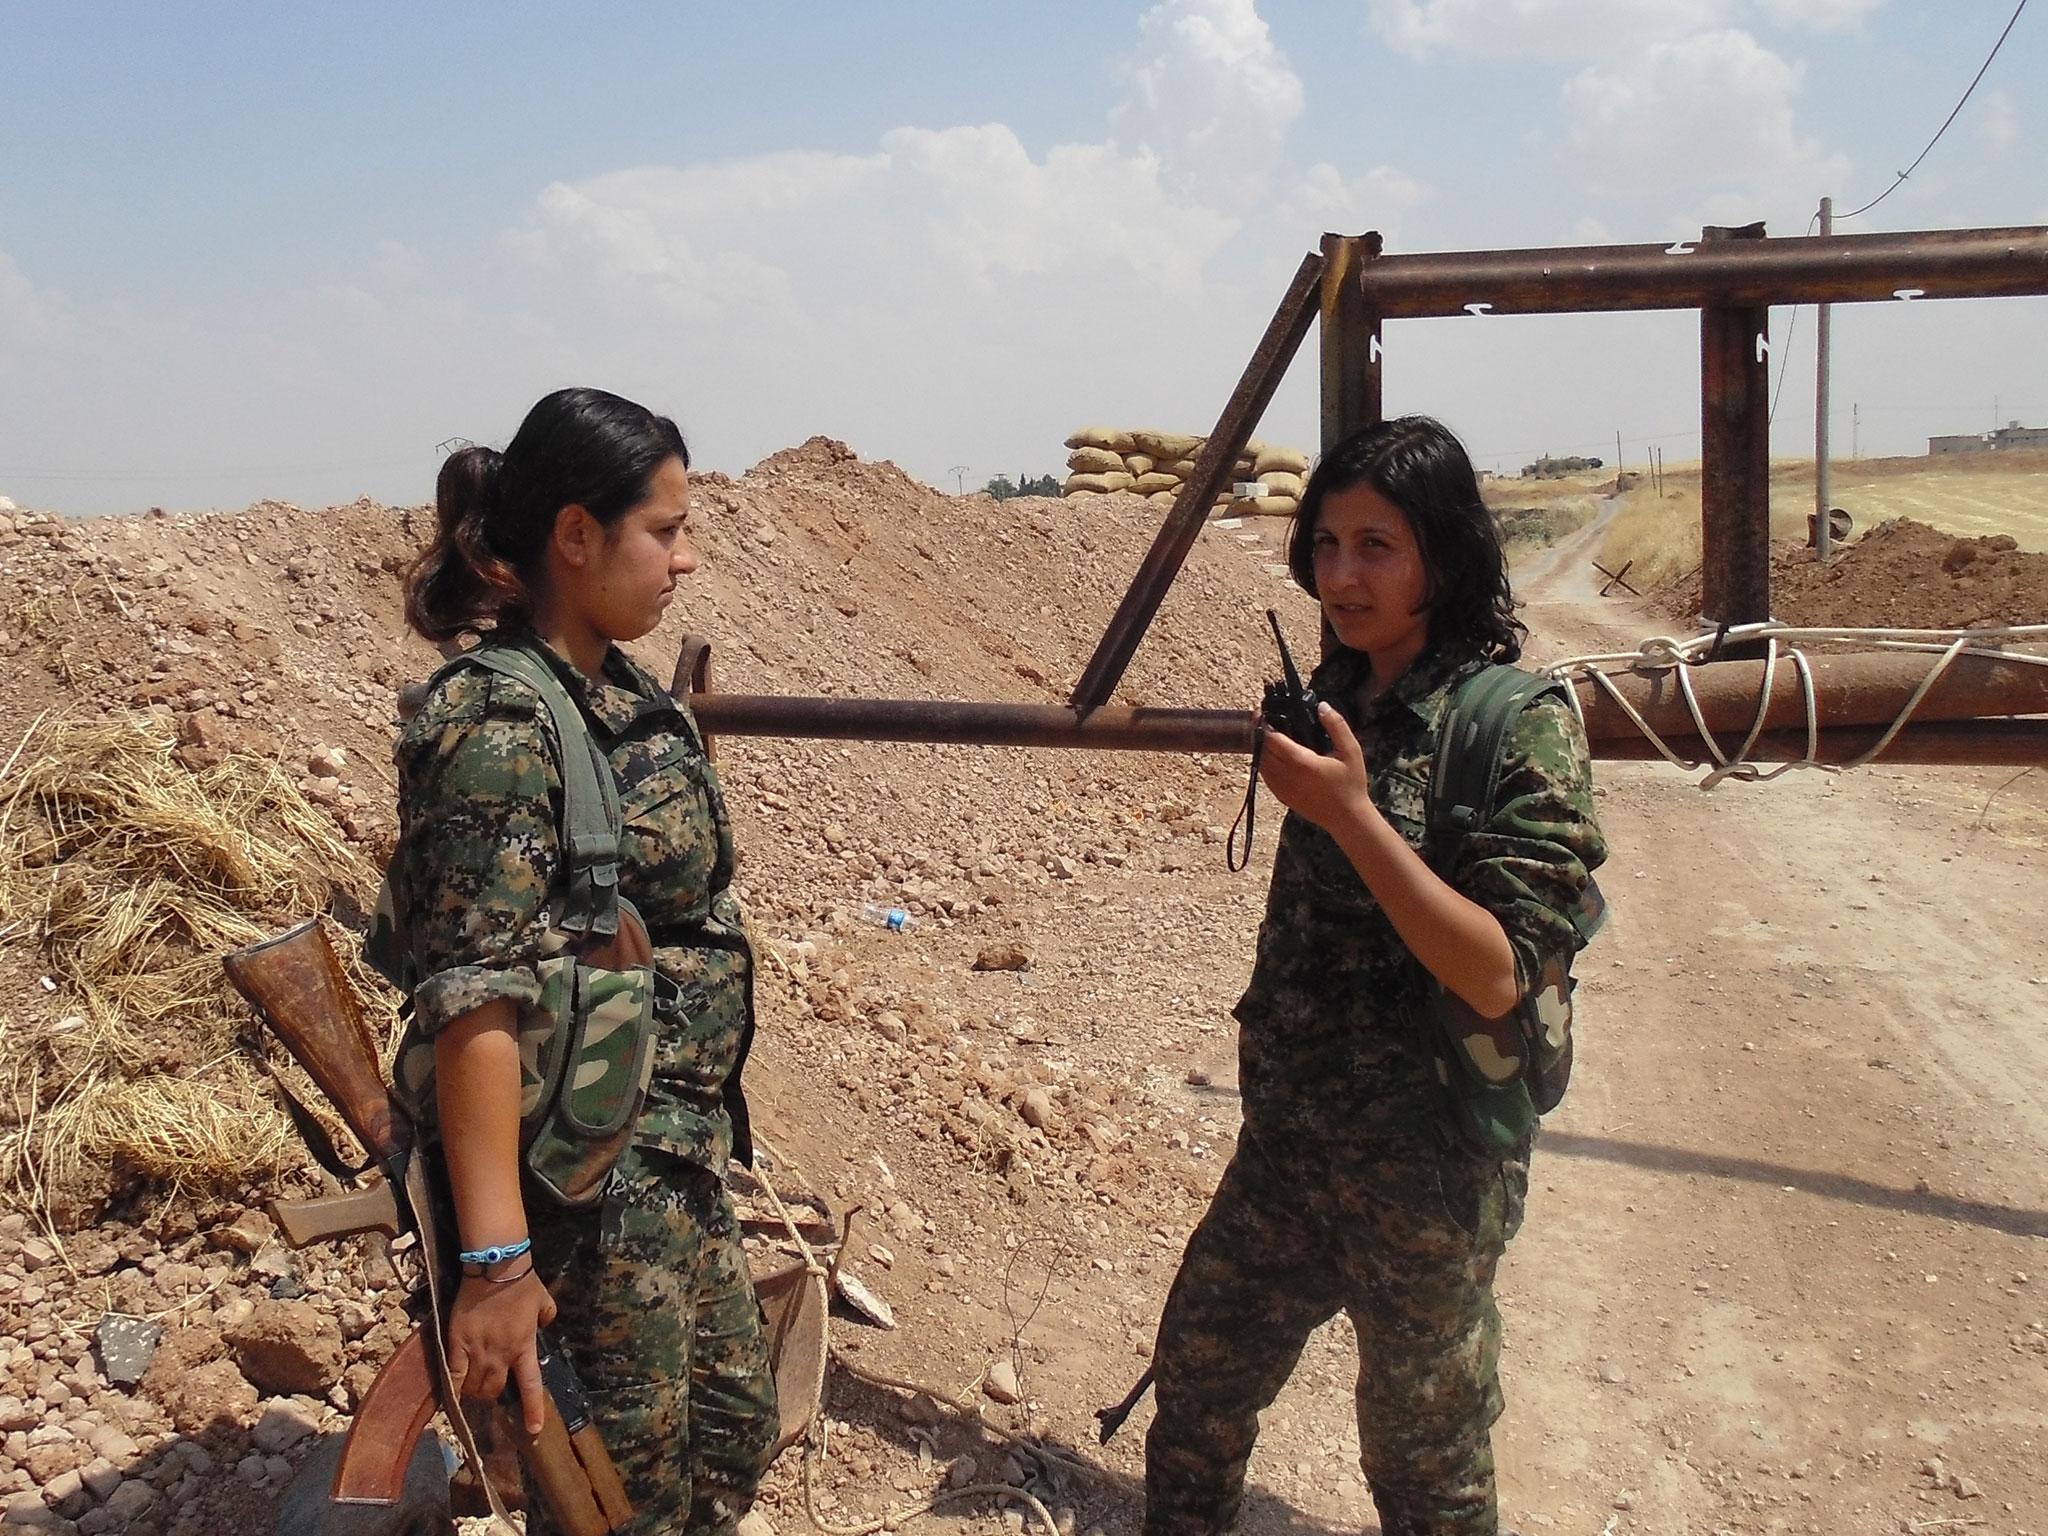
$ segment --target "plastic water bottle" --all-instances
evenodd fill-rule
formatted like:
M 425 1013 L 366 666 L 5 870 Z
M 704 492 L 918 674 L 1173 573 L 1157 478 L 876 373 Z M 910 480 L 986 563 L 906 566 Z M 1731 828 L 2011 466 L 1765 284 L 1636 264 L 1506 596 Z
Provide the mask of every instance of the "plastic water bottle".
M 863 902 L 859 915 L 865 922 L 897 932 L 908 932 L 917 926 L 919 920 L 904 908 L 871 901 Z

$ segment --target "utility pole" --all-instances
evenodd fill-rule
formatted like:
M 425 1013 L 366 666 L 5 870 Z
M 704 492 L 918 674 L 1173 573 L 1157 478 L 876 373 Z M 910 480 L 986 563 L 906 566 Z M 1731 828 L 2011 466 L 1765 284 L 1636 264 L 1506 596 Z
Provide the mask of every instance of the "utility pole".
M 1852 404 L 1852 458 L 1860 460 L 1860 402 Z
M 1623 462 L 1621 432 L 1617 430 L 1615 467 L 1616 467 L 1617 490 L 1620 490 L 1620 478 Z
M 949 472 L 956 476 L 956 494 L 964 494 L 964 473 L 970 466 L 957 465 L 950 467 Z
M 1830 379 L 1831 305 L 1824 302 L 1817 306 L 1817 329 L 1815 460 L 1816 467 L 1815 536 L 1816 561 L 1825 564 L 1831 552 L 1831 492 L 1829 423 Z M 1819 206 L 1819 230 L 1822 237 L 1832 236 L 1833 210 L 1831 197 L 1822 197 Z

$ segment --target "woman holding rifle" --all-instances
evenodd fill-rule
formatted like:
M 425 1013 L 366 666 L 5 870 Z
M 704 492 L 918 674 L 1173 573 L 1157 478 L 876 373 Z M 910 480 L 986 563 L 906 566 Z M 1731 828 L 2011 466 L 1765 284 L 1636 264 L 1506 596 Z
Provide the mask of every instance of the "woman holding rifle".
M 689 452 L 673 421 L 604 391 L 570 388 L 538 401 L 503 452 L 467 446 L 445 461 L 438 480 L 436 537 L 406 577 L 407 622 L 436 643 L 471 633 L 537 661 L 574 703 L 580 728 L 561 732 L 539 689 L 504 671 L 466 662 L 446 666 L 397 745 L 401 829 L 390 880 L 395 926 L 414 986 L 398 1088 L 418 1107 L 445 1166 L 465 1266 L 445 1328 L 451 1372 L 467 1398 L 495 1399 L 511 1385 L 530 1432 L 539 1430 L 542 1400 L 535 1331 L 545 1325 L 575 1364 L 636 1511 L 635 1532 L 731 1532 L 750 1506 L 778 1426 L 758 1305 L 722 1176 L 728 1158 L 752 1156 L 739 1079 L 753 1031 L 752 953 L 731 884 L 735 854 L 720 788 L 689 714 L 618 648 L 654 630 L 696 560 L 686 536 Z M 600 995 L 652 990 L 652 1077 L 644 1107 L 594 1206 L 564 1208 L 522 1174 L 522 1110 L 533 1109 L 532 1031 L 549 1027 L 550 986 L 579 939 L 564 929 L 572 903 L 564 848 L 564 757 L 593 745 L 611 771 L 621 829 L 616 864 L 620 970 L 576 973 Z

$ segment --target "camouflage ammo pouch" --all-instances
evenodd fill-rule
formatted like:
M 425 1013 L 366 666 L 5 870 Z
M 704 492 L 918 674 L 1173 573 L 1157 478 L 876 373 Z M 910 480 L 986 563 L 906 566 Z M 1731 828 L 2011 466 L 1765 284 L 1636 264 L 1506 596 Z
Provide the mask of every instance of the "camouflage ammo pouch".
M 533 686 L 550 714 L 561 750 L 564 808 L 559 834 L 562 857 L 559 914 L 543 942 L 549 952 L 539 963 L 540 998 L 521 1009 L 517 1029 L 521 1073 L 520 1146 L 527 1186 L 553 1205 L 585 1207 L 599 1200 L 611 1168 L 628 1145 L 648 1091 L 654 1063 L 656 998 L 669 984 L 653 969 L 651 945 L 637 911 L 617 893 L 618 855 L 622 826 L 613 773 L 585 724 L 581 711 L 544 660 L 515 645 L 486 642 L 441 669 L 477 664 Z M 434 1041 L 409 1026 L 394 1073 L 394 1094 L 420 1124 L 435 1122 Z M 417 981 L 388 875 L 365 958 L 408 996 Z
M 1425 971 L 1423 1005 L 1453 1133 L 1465 1150 L 1493 1159 L 1513 1152 L 1563 1097 L 1572 1067 L 1572 958 L 1605 921 L 1605 901 L 1591 880 L 1569 916 L 1577 936 L 1572 952 L 1543 956 L 1537 977 L 1517 977 L 1525 983 L 1523 1002 L 1501 1018 L 1488 1020 Z M 1496 665 L 1461 684 L 1445 717 L 1433 766 L 1427 810 L 1428 839 L 1434 865 L 1447 876 L 1464 837 L 1485 824 L 1493 812 L 1507 729 L 1528 704 L 1563 685 L 1511 666 Z
M 626 1149 L 645 1099 L 653 1065 L 655 974 L 647 965 L 619 969 L 591 964 L 578 955 L 566 955 L 542 964 L 542 996 L 521 1021 L 519 1036 L 522 1086 L 521 1149 L 528 1182 L 556 1204 L 574 1208 L 594 1203 L 601 1195 L 609 1170 Z

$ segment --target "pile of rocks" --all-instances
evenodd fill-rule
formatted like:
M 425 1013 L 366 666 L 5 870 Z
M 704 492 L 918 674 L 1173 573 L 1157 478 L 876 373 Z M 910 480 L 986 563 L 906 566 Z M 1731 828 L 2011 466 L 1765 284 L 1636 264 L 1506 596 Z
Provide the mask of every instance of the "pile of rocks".
M 264 1214 L 228 1205 L 197 1211 L 176 1198 L 143 1226 L 114 1221 L 58 1240 L 33 1229 L 18 1211 L 0 1217 L 0 1315 L 8 1322 L 0 1348 L 0 1525 L 65 1536 L 121 1531 L 187 1536 L 258 1525 L 305 1455 L 341 1425 L 409 1324 L 388 1262 L 332 1248 L 289 1254 Z
M 1063 487 L 1063 496 L 1125 492 L 1144 496 L 1152 503 L 1165 508 L 1177 499 L 1205 445 L 1205 438 L 1155 430 L 1084 427 L 1067 437 L 1069 476 Z M 1214 505 L 1219 514 L 1292 516 L 1298 507 L 1308 466 L 1307 456 L 1298 449 L 1268 444 L 1252 438 L 1238 458 Z M 1257 485 L 1257 494 L 1239 495 L 1240 488 Z

